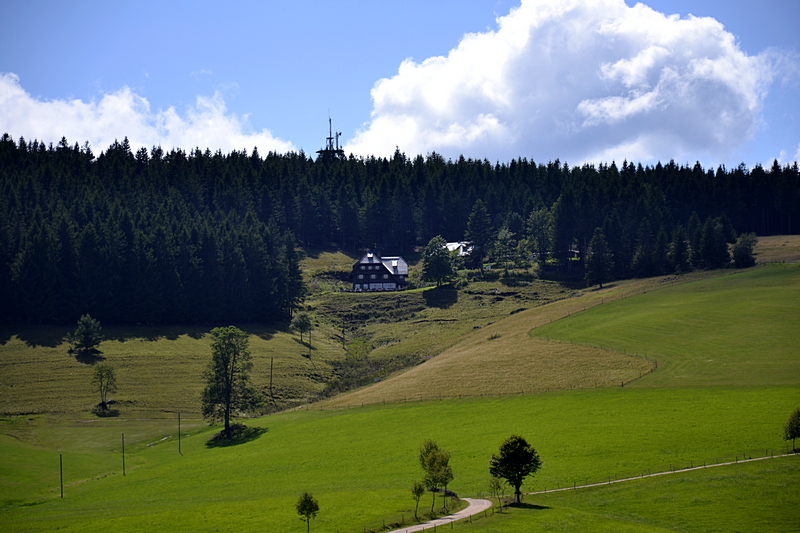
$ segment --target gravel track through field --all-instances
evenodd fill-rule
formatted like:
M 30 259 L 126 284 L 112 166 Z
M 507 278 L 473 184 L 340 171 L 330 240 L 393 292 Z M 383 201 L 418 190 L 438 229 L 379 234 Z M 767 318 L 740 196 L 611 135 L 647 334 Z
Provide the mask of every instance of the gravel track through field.
M 492 505 L 491 501 L 482 499 L 461 498 L 469 504 L 465 509 L 438 519 L 399 529 L 393 530 L 387 533 L 410 533 L 429 530 L 432 530 L 439 526 L 444 526 L 480 513 L 490 508 Z
M 530 492 L 524 493 L 528 495 L 534 495 L 593 487 L 596 487 L 653 477 L 709 468 L 770 459 L 795 456 L 795 453 L 747 459 L 736 461 L 704 465 L 642 475 L 628 478 L 611 480 L 604 482 Z M 465 509 L 453 514 L 434 520 L 403 528 L 393 530 L 387 533 L 410 533 L 433 530 L 437 527 L 443 526 L 478 514 L 492 507 L 492 502 L 485 499 L 479 499 L 461 498 L 469 504 Z

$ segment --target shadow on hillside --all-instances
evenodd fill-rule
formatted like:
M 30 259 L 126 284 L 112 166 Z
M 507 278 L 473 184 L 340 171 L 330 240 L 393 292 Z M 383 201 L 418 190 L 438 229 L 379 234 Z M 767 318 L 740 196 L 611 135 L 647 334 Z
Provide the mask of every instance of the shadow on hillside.
M 458 291 L 449 285 L 438 287 L 433 289 L 425 290 L 422 294 L 427 306 L 445 309 L 450 307 L 458 302 Z
M 242 424 L 232 424 L 231 426 L 234 436 L 230 439 L 226 439 L 222 431 L 215 434 L 210 440 L 206 442 L 206 447 L 211 448 L 221 448 L 239 445 L 252 441 L 258 438 L 263 434 L 269 431 L 269 428 L 259 427 L 249 427 Z
M 114 325 L 106 326 L 101 323 L 104 340 L 123 342 L 139 339 L 146 342 L 154 342 L 160 340 L 176 340 L 184 335 L 196 340 L 201 339 L 209 333 L 216 326 L 204 325 L 145 325 L 141 324 L 131 325 Z M 5 345 L 15 336 L 29 347 L 35 348 L 40 347 L 55 348 L 60 346 L 66 342 L 66 335 L 75 329 L 75 325 L 43 325 L 41 326 L 8 326 L 0 329 L 0 345 Z M 247 333 L 265 340 L 270 340 L 280 330 L 273 326 L 257 324 L 245 324 L 238 327 Z
M 178 325 L 166 326 L 152 325 L 112 326 L 103 328 L 105 339 L 123 342 L 131 340 L 140 339 L 146 342 L 154 342 L 160 340 L 169 340 L 173 341 L 183 336 L 187 336 L 196 340 L 202 339 L 214 328 L 223 325 Z M 273 327 L 257 324 L 246 324 L 237 326 L 246 333 L 264 340 L 270 340 L 278 330 Z
M 249 324 L 239 327 L 248 334 L 256 336 L 263 340 L 271 340 L 280 330 L 286 331 L 286 328 L 277 328 L 272 326 L 257 324 Z
M 605 283 L 602 288 L 597 285 L 591 286 L 591 288 L 589 288 L 589 292 L 596 292 L 601 290 L 605 290 L 614 288 L 618 286 L 618 283 L 611 282 L 609 283 Z
M 507 505 L 507 507 L 520 509 L 543 510 L 550 509 L 550 507 L 526 503 L 518 503 L 514 502 Z
M 106 359 L 101 351 L 94 349 L 83 352 L 67 352 L 71 355 L 74 355 L 76 361 L 82 364 L 87 365 L 94 365 Z
M 140 339 L 147 342 L 154 342 L 161 339 L 172 340 L 176 340 L 182 336 L 188 336 L 194 339 L 200 339 L 211 329 L 206 326 L 169 326 L 147 325 L 129 325 L 127 326 L 115 326 L 103 327 L 103 333 L 106 340 L 125 342 L 131 340 Z
M 310 346 L 308 342 L 302 341 L 302 342 L 297 338 L 293 338 L 294 342 L 312 351 L 316 351 L 317 349 L 312 345 Z
M 16 328 L 11 326 L 0 329 L 0 345 L 4 345 L 15 336 L 29 347 L 42 347 L 55 348 L 65 343 L 67 331 L 71 331 L 69 327 L 55 326 L 20 326 Z

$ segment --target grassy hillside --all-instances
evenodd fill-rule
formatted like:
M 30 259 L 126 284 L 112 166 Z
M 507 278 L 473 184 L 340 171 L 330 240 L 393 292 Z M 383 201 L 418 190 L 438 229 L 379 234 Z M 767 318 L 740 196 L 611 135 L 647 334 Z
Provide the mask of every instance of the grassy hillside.
M 545 461 L 541 473 L 524 485 L 527 491 L 590 482 L 691 465 L 784 449 L 779 430 L 796 397 L 797 388 L 769 388 L 744 389 L 607 389 L 553 393 L 493 399 L 411 403 L 340 411 L 283 413 L 250 422 L 266 431 L 255 440 L 234 447 L 210 448 L 204 445 L 213 429 L 191 429 L 182 441 L 183 457 L 177 454 L 174 420 L 146 424 L 117 419 L 86 423 L 57 418 L 16 419 L 4 422 L 5 437 L 0 440 L 0 455 L 16 458 L 13 464 L 4 461 L 0 485 L 5 531 L 107 531 L 175 530 L 300 531 L 303 526 L 294 514 L 293 503 L 302 491 L 312 491 L 323 506 L 313 529 L 321 532 L 358 531 L 409 516 L 414 507 L 408 491 L 412 481 L 422 476 L 415 455 L 423 439 L 432 438 L 451 453 L 455 479 L 450 487 L 463 495 L 476 495 L 486 490 L 488 458 L 511 432 L 519 432 L 531 440 Z M 66 498 L 58 499 L 58 453 L 64 453 Z M 128 476 L 121 476 L 120 433 L 126 433 Z M 90 424 L 92 429 L 78 430 L 80 423 Z
M 796 265 L 771 265 L 710 279 L 675 286 L 606 304 L 535 329 L 531 333 L 536 337 L 608 347 L 614 350 L 643 354 L 658 359 L 660 369 L 635 384 L 651 387 L 674 386 L 800 384 L 800 355 L 797 350 L 800 340 L 800 279 L 800 267 Z
M 174 411 L 196 412 L 201 373 L 210 356 L 207 328 L 107 328 L 102 354 L 118 368 L 121 417 L 101 420 L 87 413 L 96 400 L 89 387 L 91 368 L 67 356 L 62 329 L 24 328 L 0 332 L 0 412 L 43 413 L 0 418 L 0 506 L 4 531 L 306 531 L 293 509 L 300 492 L 312 491 L 322 506 L 312 528 L 317 532 L 373 531 L 412 515 L 411 483 L 422 475 L 415 456 L 423 439 L 432 438 L 451 453 L 455 479 L 450 488 L 465 496 L 486 495 L 489 457 L 510 433 L 521 433 L 535 445 L 545 463 L 524 490 L 548 489 L 786 451 L 781 431 L 789 413 L 800 404 L 797 355 L 798 265 L 776 265 L 739 272 L 700 272 L 685 276 L 620 282 L 599 290 L 575 290 L 535 280 L 477 281 L 457 291 L 446 289 L 375 295 L 333 292 L 351 257 L 318 253 L 306 258 L 309 279 L 319 289 L 306 304 L 317 325 L 312 353 L 289 331 L 242 325 L 251 335 L 255 383 L 263 387 L 268 383 L 269 357 L 275 357 L 276 391 L 282 401 L 301 402 L 323 390 L 327 380 L 366 360 L 380 382 L 345 396 L 247 422 L 260 430 L 253 440 L 226 448 L 206 445 L 214 431 L 196 416 L 183 415 L 182 455 L 178 454 Z M 528 506 L 457 527 L 467 531 L 727 531 L 751 523 L 761 531 L 787 531 L 799 520 L 795 484 L 800 462 L 791 457 L 593 488 L 527 497 Z M 424 363 L 383 380 L 401 358 Z M 58 454 L 64 455 L 65 500 L 58 497 Z M 125 433 L 127 476 L 121 476 L 121 435 Z M 658 358 L 660 368 L 647 375 L 655 363 L 632 352 Z M 776 241 L 772 258 L 788 252 Z M 418 395 L 430 400 L 392 404 Z
M 786 263 L 800 263 L 800 235 L 780 235 L 778 236 L 759 237 L 758 243 L 754 251 L 754 255 L 758 264 L 775 263 L 773 262 Z
M 468 532 L 495 533 L 592 531 L 597 532 L 636 532 L 647 533 L 673 531 L 704 533 L 737 531 L 784 532 L 796 530 L 800 515 L 796 505 L 797 491 L 792 489 L 800 472 L 800 461 L 795 457 L 733 465 L 594 488 L 526 497 L 528 507 L 507 509 L 504 513 L 463 525 L 460 529 Z
M 103 328 L 106 339 L 99 347 L 106 362 L 116 367 L 118 392 L 111 396 L 125 412 L 156 412 L 161 411 L 199 413 L 199 399 L 203 384 L 201 375 L 210 360 L 210 327 L 155 327 L 132 326 Z M 93 367 L 79 362 L 67 354 L 66 328 L 40 327 L 25 327 L 1 331 L 0 354 L 0 412 L 8 414 L 63 412 L 87 412 L 100 400 L 90 386 Z M 250 336 L 250 347 L 253 357 L 253 384 L 268 393 L 271 357 L 273 361 L 273 391 L 276 403 L 292 406 L 314 397 L 331 377 L 333 364 L 344 356 L 341 346 L 323 334 L 313 336 L 312 350 L 300 342 L 296 334 L 263 326 L 240 325 Z
M 430 398 L 512 394 L 560 389 L 620 386 L 623 382 L 632 386 L 741 385 L 800 384 L 800 360 L 794 347 L 800 344 L 800 329 L 793 326 L 800 322 L 800 268 L 796 265 L 771 265 L 743 271 L 699 272 L 684 276 L 618 282 L 599 290 L 583 290 L 574 297 L 516 313 L 466 335 L 436 358 L 383 382 L 324 402 L 322 406 L 342 406 Z

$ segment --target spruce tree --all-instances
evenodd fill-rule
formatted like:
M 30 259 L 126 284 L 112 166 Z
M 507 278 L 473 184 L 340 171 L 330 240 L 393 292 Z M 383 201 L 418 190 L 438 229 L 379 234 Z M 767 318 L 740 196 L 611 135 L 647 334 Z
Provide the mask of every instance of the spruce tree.
M 87 356 L 97 352 L 97 347 L 104 339 L 99 321 L 92 318 L 88 313 L 80 317 L 75 331 L 67 334 L 67 340 L 70 345 L 70 353 L 80 356 Z
M 586 280 L 588 285 L 598 284 L 601 289 L 604 282 L 611 281 L 613 273 L 614 263 L 612 254 L 605 239 L 604 233 L 601 228 L 596 228 L 589 246 L 586 270 Z

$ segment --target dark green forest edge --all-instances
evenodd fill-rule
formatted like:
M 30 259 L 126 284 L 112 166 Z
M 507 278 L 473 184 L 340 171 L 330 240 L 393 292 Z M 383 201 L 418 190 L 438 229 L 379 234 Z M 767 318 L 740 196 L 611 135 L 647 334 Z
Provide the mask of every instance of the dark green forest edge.
M 300 271 L 301 249 L 336 248 L 353 253 L 378 248 L 384 255 L 408 253 L 440 234 L 447 240 L 481 240 L 488 257 L 504 266 L 537 262 L 540 275 L 563 279 L 599 281 L 730 266 L 729 244 L 744 236 L 800 233 L 800 175 L 798 165 L 705 169 L 700 165 L 659 164 L 645 167 L 627 162 L 573 167 L 556 160 L 543 164 L 520 158 L 504 164 L 469 159 L 447 160 L 435 153 L 410 159 L 398 151 L 392 158 L 320 157 L 315 161 L 302 152 L 261 156 L 258 152 L 165 151 L 160 148 L 132 151 L 127 140 L 116 142 L 95 158 L 88 144 L 70 146 L 66 139 L 55 145 L 4 136 L 0 139 L 0 323 L 73 324 L 85 312 L 107 324 L 141 323 L 148 324 L 208 323 L 245 321 L 271 323 L 286 320 L 307 292 Z M 608 260 L 592 272 L 591 250 L 599 245 L 597 228 L 601 229 Z

